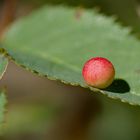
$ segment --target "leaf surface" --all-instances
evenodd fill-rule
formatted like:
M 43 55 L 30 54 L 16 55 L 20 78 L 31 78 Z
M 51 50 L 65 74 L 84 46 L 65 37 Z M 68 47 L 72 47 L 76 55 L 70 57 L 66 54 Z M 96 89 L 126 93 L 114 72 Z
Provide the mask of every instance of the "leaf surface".
M 35 12 L 29 16 L 22 19 L 17 22 L 15 22 L 5 35 L 5 38 L 3 42 L 3 46 L 12 58 L 19 64 L 23 66 L 32 71 L 36 72 L 40 75 L 48 76 L 48 78 L 57 80 L 74 85 L 79 85 L 90 89 L 107 95 L 112 98 L 118 98 L 124 102 L 128 102 L 131 104 L 140 104 L 140 65 L 139 61 L 140 51 L 140 42 L 136 38 L 129 34 L 129 30 L 115 23 L 112 19 L 99 14 L 94 11 L 90 10 L 81 10 L 63 7 L 52 7 L 46 6 Z M 96 57 L 97 56 L 106 57 L 114 64 L 116 71 L 116 79 L 122 79 L 122 80 L 116 80 L 115 84 L 108 89 L 102 90 L 91 87 L 85 84 L 81 74 L 82 68 L 85 62 L 92 57 Z M 124 81 L 125 84 L 120 84 L 123 79 Z
M 5 106 L 7 102 L 5 92 L 4 90 L 0 90 L 0 134 L 2 134 L 4 121 L 5 113 L 6 109 L 5 111 Z
M 6 70 L 8 63 L 8 62 L 7 58 L 4 56 L 5 55 L 0 53 L 0 79 L 1 79 L 3 75 Z

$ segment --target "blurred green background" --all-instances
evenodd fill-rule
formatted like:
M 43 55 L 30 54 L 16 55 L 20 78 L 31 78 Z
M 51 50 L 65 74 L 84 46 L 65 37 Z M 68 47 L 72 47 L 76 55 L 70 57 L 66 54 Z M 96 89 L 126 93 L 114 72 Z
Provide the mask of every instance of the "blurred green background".
M 0 82 L 0 87 L 6 86 L 8 102 L 5 123 L 5 130 L 4 135 L 0 137 L 1 140 L 72 140 L 140 140 L 140 107 L 122 103 L 120 101 L 109 99 L 105 96 L 91 93 L 89 90 L 62 84 L 58 81 L 51 81 L 43 77 L 39 77 L 36 75 L 29 72 L 24 69 L 17 66 L 12 62 L 10 63 L 4 77 Z M 118 0 L 116 1 L 110 0 L 41 0 L 0 0 L 0 30 L 1 34 L 4 33 L 6 27 L 19 18 L 27 15 L 34 10 L 46 4 L 56 5 L 63 4 L 68 6 L 88 8 L 92 8 L 97 10 L 101 13 L 109 16 L 113 16 L 116 20 L 118 22 L 124 26 L 128 26 L 132 29 L 132 33 L 136 35 L 139 39 L 140 33 L 140 1 L 136 0 Z

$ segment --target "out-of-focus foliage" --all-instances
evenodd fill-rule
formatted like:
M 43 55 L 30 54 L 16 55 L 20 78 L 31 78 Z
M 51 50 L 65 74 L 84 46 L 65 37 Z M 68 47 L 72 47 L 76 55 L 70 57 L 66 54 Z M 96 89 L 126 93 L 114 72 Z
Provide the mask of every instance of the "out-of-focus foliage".
M 42 131 L 42 134 L 45 129 L 46 129 L 46 132 L 49 125 L 50 125 L 50 121 L 54 118 L 55 114 L 54 112 L 56 111 L 49 105 L 45 104 L 35 104 L 30 103 L 26 104 L 20 104 L 19 106 L 16 104 L 10 106 L 7 119 L 7 123 L 5 125 L 5 133 L 11 135 L 13 135 L 19 133 L 36 133 L 40 131 Z
M 140 125 L 139 121 L 140 115 L 140 108 L 137 106 L 131 106 L 127 104 L 119 103 L 118 101 L 114 101 L 109 99 L 102 98 L 102 111 L 101 113 L 94 122 L 92 126 L 93 126 L 91 130 L 91 140 L 93 139 L 93 135 L 97 140 L 125 140 L 123 139 L 132 140 L 139 140 L 140 136 Z
M 93 98 L 98 99 L 101 104 L 100 108 L 94 104 L 95 105 L 90 107 L 93 108 L 98 108 L 99 110 L 97 114 L 97 111 L 95 117 L 93 117 L 93 123 L 91 123 L 89 131 L 87 140 L 119 140 L 117 139 L 124 140 L 124 139 L 131 140 L 139 140 L 140 134 L 139 135 L 140 122 L 139 124 L 140 111 L 138 106 L 131 106 L 127 104 L 124 104 L 114 100 L 108 99 L 102 96 L 97 96 L 93 95 Z M 54 108 L 53 104 L 49 104 L 49 105 L 45 103 L 41 104 L 40 103 L 32 104 L 23 104 L 17 103 L 11 106 L 8 113 L 7 114 L 7 122 L 5 130 L 5 135 L 4 137 L 8 139 L 6 140 L 12 139 L 17 140 L 23 136 L 24 137 L 27 135 L 31 136 L 28 139 L 32 136 L 35 140 L 39 139 L 39 138 L 43 140 L 48 139 L 49 139 L 48 135 L 54 124 L 59 122 L 60 116 L 62 116 L 63 123 L 64 122 L 65 122 L 67 127 L 68 122 L 65 120 L 69 121 L 69 119 L 67 118 L 63 118 L 64 117 L 63 113 L 68 112 L 66 113 L 71 112 L 70 108 L 65 108 L 68 111 L 58 111 L 58 103 L 59 105 L 59 110 L 60 110 L 64 109 L 63 105 L 65 104 L 59 103 L 64 101 L 60 100 L 57 104 Z M 63 128 L 61 124 L 57 126 L 57 131 L 62 130 L 60 129 L 64 130 L 67 128 Z M 65 92 L 65 94 L 69 94 L 69 96 L 64 98 L 66 100 L 71 99 L 72 94 L 70 93 Z M 56 140 L 62 138 L 60 134 L 60 136 L 55 134 L 57 136 L 51 140 Z M 79 94 L 79 99 L 80 97 L 80 92 Z M 74 115 L 76 119 L 77 116 Z M 89 98 L 91 97 L 89 94 Z M 60 93 L 59 96 L 61 96 Z

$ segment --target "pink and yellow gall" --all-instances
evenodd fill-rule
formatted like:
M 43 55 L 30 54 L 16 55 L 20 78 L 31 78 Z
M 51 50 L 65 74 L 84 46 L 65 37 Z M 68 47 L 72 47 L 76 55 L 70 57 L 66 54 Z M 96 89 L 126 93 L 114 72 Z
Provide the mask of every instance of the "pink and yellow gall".
M 108 59 L 100 57 L 94 57 L 96 58 L 92 58 L 86 62 L 83 68 L 82 73 L 83 76 L 86 83 L 91 86 L 102 89 L 107 87 L 111 84 L 114 79 L 115 74 L 115 70 L 113 65 Z

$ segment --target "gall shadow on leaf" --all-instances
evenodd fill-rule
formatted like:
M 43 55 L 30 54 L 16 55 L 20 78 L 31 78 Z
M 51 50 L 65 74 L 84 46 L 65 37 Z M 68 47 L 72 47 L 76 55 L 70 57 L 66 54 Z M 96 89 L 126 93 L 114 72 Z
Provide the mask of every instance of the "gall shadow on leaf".
M 114 93 L 119 93 L 123 94 L 130 91 L 130 86 L 129 85 L 125 80 L 121 79 L 115 79 L 111 85 L 105 89 L 105 91 L 116 92 Z

